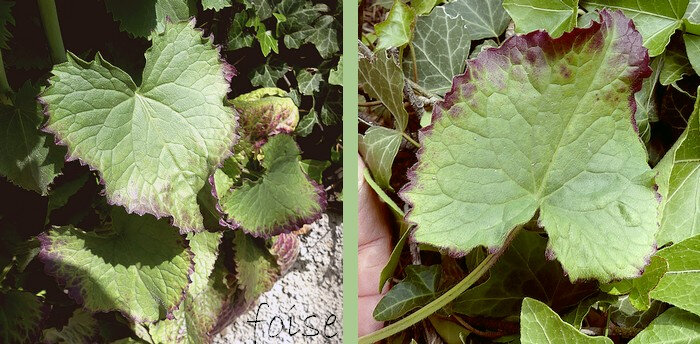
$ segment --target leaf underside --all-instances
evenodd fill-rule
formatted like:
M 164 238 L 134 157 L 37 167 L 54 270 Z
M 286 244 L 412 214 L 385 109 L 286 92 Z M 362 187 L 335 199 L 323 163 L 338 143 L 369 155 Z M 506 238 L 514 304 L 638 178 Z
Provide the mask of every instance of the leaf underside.
M 172 216 L 174 225 L 182 232 L 200 231 L 204 228 L 196 197 L 215 167 L 228 155 L 233 144 L 236 121 L 233 109 L 225 106 L 223 101 L 228 91 L 231 74 L 230 66 L 220 61 L 217 49 L 194 28 L 194 22 L 166 25 L 165 33 L 153 36 L 153 45 L 146 53 L 146 62 L 141 86 L 137 87 L 129 75 L 105 61 L 98 53 L 94 62 L 87 63 L 69 53 L 68 62 L 55 66 L 49 81 L 50 85 L 41 96 L 49 116 L 46 130 L 54 133 L 58 141 L 68 147 L 68 160 L 78 159 L 99 171 L 105 183 L 106 195 L 110 203 L 124 206 L 129 212 L 153 214 L 157 217 Z
M 432 124 L 420 131 L 421 148 L 416 165 L 409 172 L 410 181 L 399 194 L 413 207 L 406 220 L 417 224 L 415 240 L 463 254 L 480 245 L 493 249 L 501 246 L 511 229 L 530 221 L 539 209 L 539 223 L 549 235 L 548 248 L 560 262 L 572 281 L 581 278 L 594 278 L 602 281 L 637 276 L 653 250 L 654 235 L 658 228 L 656 217 L 657 210 L 652 173 L 646 161 L 646 153 L 631 122 L 634 114 L 634 93 L 641 88 L 642 79 L 650 74 L 648 55 L 630 21 L 620 12 L 601 11 L 601 20 L 584 29 L 576 29 L 555 40 L 542 31 L 509 38 L 500 48 L 487 50 L 469 62 L 466 73 L 454 79 L 452 90 L 434 110 Z

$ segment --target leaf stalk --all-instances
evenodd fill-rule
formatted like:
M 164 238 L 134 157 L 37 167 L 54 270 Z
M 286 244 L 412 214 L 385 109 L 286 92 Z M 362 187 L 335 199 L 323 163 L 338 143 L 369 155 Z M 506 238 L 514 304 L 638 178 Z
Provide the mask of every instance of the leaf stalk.
M 67 61 L 66 54 L 63 42 L 59 24 L 55 2 L 54 0 L 37 0 L 41 19 L 45 32 L 49 46 L 52 59 L 55 65 L 56 64 L 62 63 Z

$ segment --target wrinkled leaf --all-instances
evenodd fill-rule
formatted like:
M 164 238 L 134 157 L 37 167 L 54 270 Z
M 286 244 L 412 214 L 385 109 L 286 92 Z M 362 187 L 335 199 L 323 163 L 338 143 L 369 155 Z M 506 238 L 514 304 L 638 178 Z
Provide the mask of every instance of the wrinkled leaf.
M 359 151 L 367 165 L 372 172 L 374 179 L 382 188 L 391 189 L 390 182 L 392 171 L 392 166 L 402 140 L 402 135 L 398 131 L 382 127 L 375 126 L 368 129 L 363 136 L 359 138 L 358 143 Z
M 661 279 L 655 289 L 651 291 L 650 296 L 654 299 L 669 303 L 683 309 L 700 316 L 700 294 L 697 293 L 697 287 L 700 276 L 700 234 L 693 237 L 675 244 L 658 252 L 657 255 L 668 262 L 668 270 Z
M 142 216 L 126 214 L 122 208 L 115 207 L 111 214 L 113 235 L 101 235 L 82 231 L 71 226 L 53 228 L 39 237 L 42 244 L 39 257 L 44 263 L 48 272 L 64 284 L 72 297 L 86 309 L 92 312 L 120 311 L 124 316 L 137 322 L 152 322 L 158 320 L 162 314 L 173 312 L 181 302 L 188 285 L 193 266 L 192 255 L 177 232 L 165 219 L 157 220 L 150 215 Z
M 105 194 L 111 203 L 124 206 L 130 212 L 173 217 L 174 224 L 181 232 L 200 231 L 204 229 L 196 197 L 209 175 L 225 157 L 233 144 L 236 121 L 234 111 L 223 104 L 232 74 L 229 66 L 221 62 L 217 49 L 194 28 L 194 22 L 167 25 L 165 33 L 153 37 L 153 47 L 147 50 L 142 85 L 137 87 L 129 75 L 106 61 L 98 54 L 93 62 L 85 62 L 69 53 L 67 62 L 54 67 L 49 87 L 41 94 L 49 115 L 47 127 L 68 148 L 69 160 L 79 159 L 100 171 L 105 184 Z
M 281 133 L 290 133 L 294 131 L 299 121 L 299 111 L 297 107 L 289 97 L 287 92 L 278 88 L 261 88 L 245 94 L 240 95 L 232 100 L 234 106 L 240 115 L 239 119 L 242 135 L 251 142 L 263 142 L 267 137 Z
M 503 6 L 515 23 L 515 28 L 517 33 L 525 33 L 537 30 L 544 30 L 550 33 L 551 36 L 558 37 L 576 27 L 578 4 L 578 0 L 562 0 L 558 1 L 540 0 L 503 0 Z
M 191 295 L 196 295 L 202 292 L 207 285 L 207 281 L 213 269 L 219 253 L 219 246 L 222 236 L 222 232 L 213 232 L 203 231 L 198 233 L 189 233 L 187 237 L 191 251 L 194 255 L 195 270 L 191 277 L 192 284 L 189 286 L 188 291 Z
M 1 290 L 0 295 L 0 334 L 0 341 L 3 343 L 27 343 L 36 342 L 40 328 L 40 323 L 43 317 L 42 306 L 41 300 L 37 296 L 25 291 L 13 290 Z
M 119 22 L 120 30 L 125 31 L 136 37 L 149 37 L 155 30 L 155 34 L 162 33 L 166 28 L 166 23 L 168 20 L 172 22 L 185 21 L 189 20 L 196 12 L 195 0 L 162 0 L 140 1 L 104 0 L 108 11 L 112 13 L 114 20 Z
M 646 153 L 630 121 L 634 112 L 629 100 L 641 87 L 641 79 L 650 75 L 648 59 L 639 34 L 629 29 L 629 20 L 620 13 L 603 11 L 602 22 L 555 39 L 542 32 L 512 37 L 499 48 L 482 52 L 477 59 L 468 61 L 467 74 L 455 78 L 452 92 L 434 108 L 432 125 L 421 130 L 421 149 L 417 163 L 409 174 L 411 181 L 400 194 L 413 207 L 406 220 L 417 224 L 416 241 L 464 253 L 479 245 L 497 249 L 515 226 L 528 222 L 539 209 L 539 223 L 549 235 L 548 247 L 572 279 L 593 278 L 603 281 L 636 276 L 651 252 L 657 226 L 656 213 L 657 203 L 652 186 L 653 174 L 646 162 Z
M 258 298 L 258 296 L 270 289 L 280 274 L 280 270 L 276 263 L 276 260 L 268 250 L 263 247 L 252 237 L 240 231 L 236 231 L 234 242 L 234 259 L 236 266 L 237 280 L 240 288 L 244 293 L 243 295 L 248 302 L 252 302 Z
M 371 97 L 380 100 L 394 116 L 396 129 L 402 131 L 406 128 L 408 121 L 408 114 L 403 105 L 403 91 L 404 79 L 401 68 L 397 65 L 392 57 L 388 56 L 384 50 L 376 51 L 374 58 L 367 57 L 359 59 L 359 86 Z
M 384 321 L 393 320 L 398 318 L 412 310 L 420 307 L 428 303 L 436 297 L 437 290 L 440 280 L 441 270 L 439 265 L 428 266 L 418 265 L 410 265 L 405 268 L 406 276 L 404 280 L 397 284 L 391 289 L 387 293 L 379 302 L 373 312 L 373 317 L 379 321 Z
M 380 50 L 403 46 L 411 41 L 413 30 L 415 17 L 415 13 L 413 9 L 399 0 L 395 0 L 393 5 L 387 16 L 386 20 L 375 25 L 375 30 L 378 37 L 378 42 L 376 46 L 376 50 Z
M 524 344 L 553 344 L 564 343 L 573 344 L 614 343 L 611 339 L 602 336 L 592 337 L 586 335 L 580 332 L 571 325 L 561 320 L 561 318 L 545 304 L 539 301 L 529 298 L 525 298 L 523 302 L 520 321 L 521 335 L 521 342 Z
M 689 313 L 678 308 L 671 308 L 652 321 L 645 329 L 634 337 L 630 344 L 651 344 L 674 343 L 695 343 L 700 342 L 700 318 L 696 315 Z
M 510 17 L 503 7 L 503 0 L 488 0 L 482 1 L 459 0 L 447 3 L 444 7 L 447 13 L 453 16 L 458 15 L 464 20 L 466 28 L 468 28 L 468 32 L 467 37 L 472 40 L 477 40 L 487 38 L 498 37 L 504 32 L 510 20 Z

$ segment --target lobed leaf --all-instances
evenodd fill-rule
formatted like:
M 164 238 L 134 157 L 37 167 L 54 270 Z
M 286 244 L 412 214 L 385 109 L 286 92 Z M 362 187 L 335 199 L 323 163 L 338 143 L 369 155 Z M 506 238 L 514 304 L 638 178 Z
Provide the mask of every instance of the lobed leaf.
M 600 343 L 613 343 L 612 339 L 602 336 L 594 337 L 590 337 L 580 332 L 571 325 L 561 320 L 559 316 L 542 302 L 529 298 L 525 298 L 523 302 L 520 321 L 521 335 L 521 343 L 526 344 L 549 344 L 562 343 L 577 344 Z
M 218 50 L 194 28 L 194 22 L 168 24 L 164 33 L 153 37 L 153 45 L 146 53 L 146 62 L 141 86 L 136 86 L 129 75 L 104 60 L 98 52 L 94 62 L 87 63 L 69 53 L 68 62 L 54 66 L 48 87 L 41 96 L 49 116 L 46 129 L 54 134 L 57 140 L 68 147 L 68 160 L 79 159 L 99 171 L 105 183 L 105 192 L 109 203 L 124 206 L 128 212 L 173 217 L 173 224 L 183 232 L 200 231 L 204 229 L 196 197 L 208 177 L 230 152 L 235 136 L 236 119 L 233 109 L 225 106 L 223 101 L 229 89 L 229 81 L 232 74 L 231 67 L 220 61 Z
M 601 20 L 584 29 L 576 29 L 555 40 L 542 31 L 510 38 L 500 48 L 483 51 L 477 59 L 469 61 L 466 74 L 454 78 L 452 91 L 435 107 L 431 126 L 421 129 L 418 161 L 409 173 L 410 182 L 399 193 L 412 208 L 406 218 L 417 225 L 415 240 L 463 254 L 480 245 L 493 249 L 501 246 L 511 229 L 530 221 L 539 210 L 539 222 L 549 235 L 548 248 L 561 263 L 571 279 L 594 278 L 601 281 L 638 276 L 653 251 L 654 235 L 658 228 L 656 217 L 657 203 L 652 185 L 653 174 L 646 162 L 646 153 L 631 122 L 634 114 L 634 93 L 640 89 L 643 78 L 649 76 L 648 56 L 632 23 L 619 12 L 601 11 Z
M 404 77 L 401 69 L 394 61 L 392 57 L 388 56 L 384 50 L 380 50 L 375 53 L 374 57 L 365 57 L 359 59 L 359 73 L 358 77 L 360 87 L 371 97 L 379 100 L 387 107 L 394 117 L 395 123 L 395 128 L 399 131 L 404 131 L 408 123 L 408 114 L 403 105 L 403 95 Z
M 395 0 L 393 5 L 387 16 L 386 20 L 375 25 L 375 30 L 378 37 L 378 41 L 376 46 L 376 50 L 383 50 L 396 47 L 401 47 L 410 42 L 412 38 L 415 18 L 415 13 L 413 9 L 399 0 Z
M 140 1 L 104 0 L 108 11 L 112 13 L 114 19 L 120 23 L 120 29 L 136 37 L 145 37 L 153 36 L 153 31 L 157 34 L 162 33 L 166 28 L 166 21 L 186 21 L 196 14 L 196 7 L 195 0 L 162 0 Z
M 177 232 L 163 220 L 157 220 L 149 215 L 145 216 L 129 215 L 121 208 L 114 208 L 111 214 L 111 235 L 100 235 L 90 232 L 84 232 L 71 226 L 56 227 L 40 235 L 41 247 L 40 258 L 44 263 L 47 271 L 68 288 L 69 295 L 90 312 L 120 311 L 124 316 L 137 322 L 153 322 L 159 320 L 162 314 L 170 315 L 180 304 L 189 285 L 193 267 L 193 255 Z
M 490 0 L 480 1 L 458 0 L 449 3 L 445 5 L 445 11 L 452 16 L 458 15 L 465 21 L 465 25 L 469 30 L 466 36 L 472 40 L 497 37 L 501 35 L 505 30 L 510 21 L 510 17 L 503 6 L 503 0 Z

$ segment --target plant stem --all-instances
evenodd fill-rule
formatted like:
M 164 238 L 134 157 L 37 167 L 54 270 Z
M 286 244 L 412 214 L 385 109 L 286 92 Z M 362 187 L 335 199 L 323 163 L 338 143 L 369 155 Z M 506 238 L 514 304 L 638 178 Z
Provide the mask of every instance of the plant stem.
M 412 139 L 409 135 L 404 132 L 402 132 L 402 136 L 409 142 L 418 148 L 420 148 L 421 147 L 419 143 Z
M 445 293 L 417 311 L 402 319 L 384 328 L 367 335 L 360 338 L 358 344 L 367 344 L 374 343 L 400 332 L 415 324 L 433 314 L 448 304 L 464 292 L 476 282 L 495 264 L 498 259 L 507 249 L 512 241 L 522 228 L 522 226 L 518 226 L 511 231 L 503 245 L 494 253 L 489 255 L 468 275 L 461 281 Z
M 4 65 L 1 52 L 0 53 L 0 94 L 6 95 L 10 93 L 12 91 L 8 81 L 4 67 Z
M 418 82 L 417 62 L 415 51 L 413 46 L 414 45 L 409 43 L 409 47 L 412 60 L 413 68 L 413 76 L 414 80 L 412 81 Z
M 54 0 L 37 0 L 40 14 L 42 22 L 49 45 L 52 59 L 55 65 L 67 61 L 66 54 L 62 38 L 55 4 Z
M 414 89 L 425 96 L 429 98 L 436 98 L 442 100 L 443 100 L 443 98 L 436 94 L 430 92 L 426 90 L 422 87 L 416 83 L 409 79 L 405 79 L 408 84 Z

